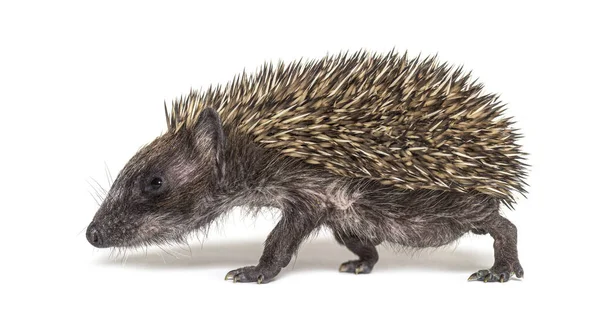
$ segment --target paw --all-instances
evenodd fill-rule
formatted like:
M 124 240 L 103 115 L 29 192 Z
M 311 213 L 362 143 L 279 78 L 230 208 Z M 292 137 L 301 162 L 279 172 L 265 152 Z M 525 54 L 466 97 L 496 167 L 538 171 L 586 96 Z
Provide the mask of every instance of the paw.
M 352 273 L 357 274 L 367 274 L 371 272 L 374 266 L 374 265 L 365 261 L 357 260 L 352 260 L 354 261 L 349 261 L 344 263 L 340 265 L 339 271 L 342 272 Z
M 488 270 L 480 270 L 472 274 L 468 279 L 470 281 L 496 282 L 502 283 L 508 281 L 512 276 L 516 276 L 517 278 L 521 278 L 525 275 L 523 269 L 519 263 L 517 263 L 511 266 L 507 265 L 496 265 Z
M 502 283 L 508 281 L 513 273 L 509 272 L 501 272 L 497 273 L 490 270 L 479 270 L 479 271 L 472 274 L 468 279 L 470 281 L 496 282 L 498 282 Z
M 253 282 L 257 282 L 258 284 L 267 283 L 271 281 L 277 274 L 280 270 L 274 270 L 262 269 L 256 266 L 249 266 L 233 270 L 227 273 L 224 280 L 231 280 L 235 283 L 240 282 L 244 283 Z

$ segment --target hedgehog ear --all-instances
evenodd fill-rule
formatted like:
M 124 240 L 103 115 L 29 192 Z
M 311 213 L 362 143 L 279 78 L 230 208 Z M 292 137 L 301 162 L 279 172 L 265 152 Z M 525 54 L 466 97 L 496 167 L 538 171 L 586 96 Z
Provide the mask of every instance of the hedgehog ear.
M 215 158 L 216 166 L 216 173 L 219 180 L 223 178 L 225 169 L 224 154 L 225 144 L 226 140 L 221 121 L 217 112 L 211 108 L 205 108 L 199 115 L 193 133 L 193 140 L 195 148 L 200 151 L 212 151 Z

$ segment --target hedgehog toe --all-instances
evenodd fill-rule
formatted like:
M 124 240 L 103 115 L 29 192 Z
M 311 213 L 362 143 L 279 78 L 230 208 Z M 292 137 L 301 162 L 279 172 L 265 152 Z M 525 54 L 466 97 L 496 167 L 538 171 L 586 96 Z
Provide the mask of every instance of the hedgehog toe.
M 374 266 L 374 265 L 368 262 L 359 260 L 355 260 L 351 261 L 345 262 L 340 265 L 339 271 L 342 272 L 358 274 L 367 274 L 371 272 Z
M 235 283 L 239 282 L 242 283 L 255 282 L 259 284 L 267 283 L 271 281 L 277 274 L 279 270 L 271 270 L 254 266 L 249 266 L 241 268 L 228 272 L 225 277 L 225 280 L 231 280 Z
M 516 273 L 505 270 L 499 271 L 495 270 L 480 270 L 472 274 L 468 279 L 468 281 L 482 281 L 486 283 L 489 282 L 498 282 L 503 283 L 508 281 Z

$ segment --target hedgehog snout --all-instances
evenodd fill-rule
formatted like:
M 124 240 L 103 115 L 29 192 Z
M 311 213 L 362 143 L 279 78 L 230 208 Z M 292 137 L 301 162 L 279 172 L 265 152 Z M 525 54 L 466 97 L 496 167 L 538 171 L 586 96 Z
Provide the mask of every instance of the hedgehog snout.
M 104 240 L 101 232 L 96 226 L 93 222 L 87 227 L 86 237 L 89 243 L 95 247 L 100 248 L 106 247 L 104 244 Z

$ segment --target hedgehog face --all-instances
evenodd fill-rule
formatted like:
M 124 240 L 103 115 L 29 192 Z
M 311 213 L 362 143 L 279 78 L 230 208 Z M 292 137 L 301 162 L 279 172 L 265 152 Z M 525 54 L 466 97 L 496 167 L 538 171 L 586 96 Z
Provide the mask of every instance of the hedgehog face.
M 87 239 L 95 247 L 129 247 L 184 239 L 186 234 L 211 222 L 216 216 L 204 207 L 208 201 L 214 199 L 214 190 L 219 180 L 220 170 L 219 166 L 224 140 L 218 116 L 211 108 L 207 114 L 203 112 L 194 131 L 183 130 L 168 133 L 158 138 L 134 155 L 119 174 L 87 230 Z

